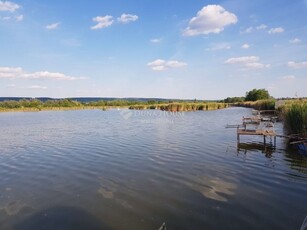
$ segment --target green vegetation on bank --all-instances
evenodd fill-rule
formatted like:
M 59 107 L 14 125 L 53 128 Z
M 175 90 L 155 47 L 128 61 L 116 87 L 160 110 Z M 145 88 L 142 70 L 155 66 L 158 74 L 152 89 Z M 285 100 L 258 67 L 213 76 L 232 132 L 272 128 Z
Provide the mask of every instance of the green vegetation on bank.
M 206 102 L 198 103 L 199 102 L 192 103 L 184 102 L 178 103 L 177 101 L 177 103 L 157 104 L 152 104 L 148 106 L 144 105 L 134 105 L 129 107 L 129 109 L 141 110 L 146 109 L 157 109 L 165 111 L 175 112 L 188 111 L 192 111 L 203 110 L 201 111 L 210 110 L 215 110 L 229 107 L 227 103 Z
M 246 93 L 245 97 L 229 97 L 225 99 L 224 100 L 225 103 L 229 103 L 234 106 L 238 106 L 252 108 L 259 110 L 274 110 L 275 108 L 275 98 L 271 97 L 268 91 L 264 89 L 254 89 L 247 92 Z
M 264 89 L 254 89 L 246 93 L 245 100 L 246 101 L 252 101 L 265 100 L 270 99 L 271 96 L 270 95 L 268 91 Z
M 289 134 L 296 134 L 302 137 L 307 137 L 307 100 L 290 100 L 285 102 L 285 105 L 284 105 L 280 108 L 279 109 L 283 118 L 284 124 Z
M 252 108 L 258 110 L 274 110 L 275 108 L 275 104 L 276 100 L 274 99 L 267 99 L 267 100 L 249 101 L 235 103 L 232 105 L 236 106 L 240 106 L 243 107 Z
M 22 99 L 17 101 L 13 100 L 4 101 L 0 102 L 0 111 L 4 112 L 7 111 L 30 111 L 53 110 L 67 110 L 90 109 L 100 109 L 105 110 L 108 108 L 112 108 L 125 107 L 131 109 L 135 109 L 139 110 L 144 109 L 157 109 L 167 111 L 185 111 L 208 110 L 212 110 L 224 108 L 228 107 L 228 103 L 206 102 L 199 102 L 195 100 L 194 102 L 188 101 L 167 101 L 169 102 L 161 101 L 140 101 L 132 100 L 134 101 L 124 100 L 116 100 L 106 101 L 102 100 L 89 102 L 80 102 L 73 100 L 69 99 L 51 100 L 42 101 L 37 99 Z

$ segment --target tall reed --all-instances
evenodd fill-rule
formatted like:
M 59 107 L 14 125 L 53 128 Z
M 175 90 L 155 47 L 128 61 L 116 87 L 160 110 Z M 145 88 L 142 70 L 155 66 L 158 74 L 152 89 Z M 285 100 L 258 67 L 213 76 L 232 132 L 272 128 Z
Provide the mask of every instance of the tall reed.
M 307 102 L 306 100 L 304 101 L 296 101 L 285 105 L 282 109 L 283 116 L 284 118 L 284 122 L 285 126 L 290 134 L 298 134 L 303 137 L 307 137 Z

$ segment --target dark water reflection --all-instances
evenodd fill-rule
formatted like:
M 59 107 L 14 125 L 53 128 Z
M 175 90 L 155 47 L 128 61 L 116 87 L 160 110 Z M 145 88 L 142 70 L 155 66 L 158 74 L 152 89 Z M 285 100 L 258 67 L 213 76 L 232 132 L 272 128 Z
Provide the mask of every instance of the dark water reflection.
M 111 229 L 110 227 L 102 223 L 102 222 L 85 211 L 74 207 L 62 207 L 53 207 L 45 210 L 41 210 L 40 212 L 33 214 L 23 220 L 19 221 L 13 228 L 17 230 L 31 230 L 35 229 L 54 230 L 54 229 L 59 230 L 73 229 L 78 230 L 88 229 L 95 230 L 107 229 Z
M 250 109 L 233 108 L 218 111 L 194 112 L 180 114 L 164 113 L 160 111 L 69 111 L 29 113 L 0 113 L 0 229 L 120 229 L 158 229 L 164 221 L 169 229 L 298 229 L 307 213 L 307 186 L 306 157 L 289 150 L 282 139 L 277 139 L 277 149 L 263 148 L 260 137 L 245 137 L 240 141 L 244 143 L 237 146 L 235 129 L 225 129 L 226 124 L 239 124 L 242 116 L 251 115 Z M 281 123 L 275 127 L 279 133 L 283 132 Z

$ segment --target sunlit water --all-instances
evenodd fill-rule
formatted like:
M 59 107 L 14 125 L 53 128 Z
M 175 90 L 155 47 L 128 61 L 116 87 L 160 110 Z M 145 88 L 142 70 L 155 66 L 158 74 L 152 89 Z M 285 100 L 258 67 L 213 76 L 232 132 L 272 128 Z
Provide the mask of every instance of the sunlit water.
M 284 139 L 277 139 L 277 150 L 261 147 L 262 137 L 241 137 L 241 142 L 247 143 L 237 147 L 236 130 L 224 128 L 228 124 L 240 124 L 242 116 L 251 115 L 251 109 L 231 108 L 226 110 L 176 113 L 170 113 L 158 111 L 101 110 L 67 111 L 27 113 L 0 113 L 1 138 L 0 142 L 0 229 L 158 229 L 164 221 L 168 230 L 193 229 L 298 229 L 307 214 L 307 157 L 287 149 Z M 277 133 L 283 133 L 282 125 L 276 124 Z

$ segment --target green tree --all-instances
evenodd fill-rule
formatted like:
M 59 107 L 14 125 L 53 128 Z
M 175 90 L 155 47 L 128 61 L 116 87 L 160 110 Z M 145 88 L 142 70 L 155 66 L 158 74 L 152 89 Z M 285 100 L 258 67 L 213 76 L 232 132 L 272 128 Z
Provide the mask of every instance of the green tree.
M 245 99 L 245 97 L 227 97 L 227 98 L 222 101 L 222 102 L 229 103 L 243 102 Z
M 245 101 L 255 101 L 259 100 L 268 99 L 270 98 L 269 92 L 267 90 L 263 89 L 254 89 L 246 93 Z

